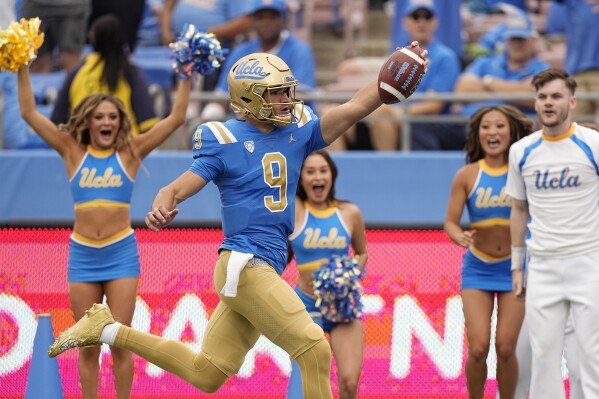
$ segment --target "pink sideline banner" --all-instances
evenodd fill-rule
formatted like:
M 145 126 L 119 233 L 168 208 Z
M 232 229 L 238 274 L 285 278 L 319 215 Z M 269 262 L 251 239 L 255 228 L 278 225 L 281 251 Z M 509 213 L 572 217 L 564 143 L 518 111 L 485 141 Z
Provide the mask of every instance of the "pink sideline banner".
M 359 392 L 359 398 L 464 398 L 467 394 L 463 371 L 466 351 L 464 323 L 460 297 L 460 269 L 463 250 L 450 242 L 442 231 L 369 230 L 367 234 L 369 259 L 363 284 L 365 291 L 364 297 L 365 357 Z M 25 393 L 38 314 L 51 313 L 55 335 L 73 323 L 67 294 L 66 271 L 69 229 L 5 229 L 0 232 L 0 398 L 22 398 Z M 222 235 L 220 230 L 190 229 L 171 229 L 156 233 L 140 228 L 136 231 L 142 263 L 142 275 L 133 327 L 144 331 L 182 341 L 195 350 L 199 350 L 207 320 L 219 300 L 213 288 L 212 273 Z M 135 377 L 132 397 L 137 399 L 162 398 L 283 398 L 285 394 L 291 365 L 287 355 L 268 340 L 261 338 L 246 360 L 238 375 L 232 377 L 216 394 L 206 395 L 194 389 L 191 385 L 135 356 Z M 65 398 L 80 398 L 77 369 L 77 350 L 71 350 L 60 356 L 58 362 Z M 110 358 L 105 347 L 100 374 L 100 396 L 111 397 L 114 392 Z M 488 398 L 495 397 L 494 356 L 492 352 L 489 365 Z M 292 263 L 283 276 L 293 285 L 297 277 Z M 333 395 L 338 396 L 335 376 L 333 371 Z

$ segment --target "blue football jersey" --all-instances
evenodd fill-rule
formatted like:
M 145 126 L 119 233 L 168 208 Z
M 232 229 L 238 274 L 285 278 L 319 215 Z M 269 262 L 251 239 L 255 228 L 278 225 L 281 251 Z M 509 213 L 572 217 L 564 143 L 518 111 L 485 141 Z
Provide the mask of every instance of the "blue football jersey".
M 189 169 L 207 181 L 213 181 L 219 189 L 221 200 L 221 211 L 223 231 L 225 238 L 220 248 L 253 254 L 267 261 L 280 273 L 285 269 L 287 254 L 287 238 L 293 232 L 296 190 L 303 162 L 310 153 L 326 146 L 320 128 L 320 121 L 308 106 L 297 108 L 293 116 L 299 123 L 276 128 L 267 135 L 244 121 L 233 119 L 223 122 L 210 122 L 199 126 L 194 134 L 193 149 L 195 161 Z

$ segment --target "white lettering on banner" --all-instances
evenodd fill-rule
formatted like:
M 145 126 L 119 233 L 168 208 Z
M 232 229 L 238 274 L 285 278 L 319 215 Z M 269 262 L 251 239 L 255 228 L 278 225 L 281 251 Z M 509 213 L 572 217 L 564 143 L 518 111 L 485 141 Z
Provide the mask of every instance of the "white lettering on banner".
M 363 315 L 372 315 L 380 313 L 384 310 L 384 304 L 385 304 L 384 300 L 380 295 L 376 294 L 368 294 L 362 296 Z
M 457 296 L 449 297 L 446 302 L 443 338 L 434 330 L 431 322 L 414 297 L 405 295 L 395 299 L 393 311 L 390 363 L 390 373 L 393 378 L 400 379 L 406 378 L 411 372 L 413 337 L 418 338 L 420 344 L 444 379 L 455 379 L 462 375 L 463 369 L 463 354 L 466 349 L 464 339 L 464 322 L 461 298 Z M 36 313 L 18 296 L 0 293 L 0 314 L 5 314 L 12 320 L 18 330 L 17 337 L 11 348 L 0 357 L 0 378 L 21 370 L 31 358 L 37 324 Z M 201 299 L 196 294 L 185 294 L 176 305 L 162 334 L 164 338 L 180 341 L 184 331 L 188 328 L 194 333 L 195 342 L 184 342 L 191 350 L 199 352 L 208 322 L 208 313 Z M 255 371 L 256 356 L 260 354 L 269 357 L 285 376 L 289 376 L 291 371 L 289 356 L 280 348 L 265 338 L 261 336 L 254 348 L 247 354 L 246 359 L 237 376 L 246 379 L 252 377 Z M 132 326 L 139 331 L 150 332 L 151 322 L 151 311 L 147 304 L 138 296 Z M 375 315 L 384 312 L 385 302 L 379 294 L 363 295 L 363 316 Z M 495 379 L 495 368 L 496 356 L 494 348 L 494 337 L 492 334 L 490 351 L 487 361 L 489 379 Z M 166 371 L 148 362 L 145 371 L 149 377 L 160 378 Z M 567 378 L 566 360 L 562 358 L 562 377 Z M 496 325 L 496 309 L 492 318 L 492 330 Z M 104 354 L 110 351 L 105 344 L 102 350 Z
M 32 353 L 34 340 L 37 327 L 37 321 L 35 313 L 22 299 L 17 296 L 0 293 L 0 313 L 4 313 L 11 316 L 18 327 L 18 331 L 16 341 L 10 349 L 0 357 L 0 377 L 13 373 L 22 368 L 29 359 Z
M 394 306 L 391 351 L 391 363 L 390 368 L 391 376 L 399 379 L 406 378 L 410 372 L 412 348 L 413 342 L 412 335 L 418 338 L 422 347 L 439 371 L 443 378 L 454 379 L 459 377 L 462 373 L 462 363 L 464 347 L 464 320 L 461 299 L 458 295 L 448 299 L 446 303 L 445 318 L 444 339 L 442 339 L 432 326 L 427 316 L 414 298 L 404 294 L 404 296 L 396 298 Z
M 237 377 L 246 379 L 251 377 L 254 373 L 255 365 L 255 359 L 258 354 L 268 356 L 271 361 L 278 366 L 278 367 L 285 376 L 289 376 L 291 373 L 291 361 L 288 354 L 282 349 L 263 336 L 260 336 L 255 346 L 249 351 L 241 368 L 237 374 Z

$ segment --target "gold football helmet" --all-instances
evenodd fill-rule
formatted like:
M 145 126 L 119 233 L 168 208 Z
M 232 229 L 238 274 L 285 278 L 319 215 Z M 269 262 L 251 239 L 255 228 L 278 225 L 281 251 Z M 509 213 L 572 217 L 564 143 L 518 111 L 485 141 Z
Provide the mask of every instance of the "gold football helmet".
M 229 71 L 227 79 L 231 101 L 231 105 L 235 112 L 241 114 L 244 119 L 252 117 L 260 121 L 271 121 L 277 126 L 287 125 L 291 123 L 297 123 L 293 117 L 296 106 L 303 106 L 303 101 L 295 99 L 295 90 L 298 83 L 287 64 L 276 55 L 264 53 L 254 53 L 239 59 Z M 266 95 L 268 91 L 288 88 L 289 103 L 276 103 L 270 102 L 270 97 Z M 289 105 L 290 115 L 276 115 L 273 109 L 273 105 L 284 105 Z

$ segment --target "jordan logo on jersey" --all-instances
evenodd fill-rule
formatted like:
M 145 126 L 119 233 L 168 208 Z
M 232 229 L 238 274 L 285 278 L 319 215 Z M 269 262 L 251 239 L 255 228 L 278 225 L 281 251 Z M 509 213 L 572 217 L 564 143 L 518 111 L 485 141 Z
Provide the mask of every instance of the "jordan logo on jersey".
M 289 143 L 294 142 L 297 140 L 294 138 L 292 133 L 290 134 Z
M 548 169 L 542 172 L 538 170 L 534 171 L 535 179 L 535 187 L 538 189 L 547 189 L 570 188 L 577 187 L 581 185 L 579 180 L 580 176 L 569 176 L 570 172 L 569 167 L 566 167 L 560 172 L 559 177 L 549 177 L 550 172 Z
M 251 140 L 247 140 L 249 141 L 245 141 L 244 144 L 245 147 L 248 152 L 253 153 L 254 149 L 255 149 L 255 145 L 253 141 Z

